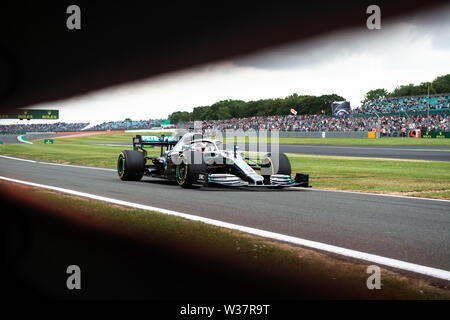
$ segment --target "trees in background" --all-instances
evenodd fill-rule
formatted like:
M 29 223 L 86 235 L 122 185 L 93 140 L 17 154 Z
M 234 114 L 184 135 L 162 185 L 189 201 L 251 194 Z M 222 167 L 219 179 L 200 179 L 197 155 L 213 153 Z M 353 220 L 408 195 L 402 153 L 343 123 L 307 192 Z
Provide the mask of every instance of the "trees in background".
M 441 76 L 433 80 L 432 85 L 432 89 L 435 90 L 436 93 L 449 93 L 450 91 L 450 74 L 445 75 Z
M 364 104 L 369 102 L 375 100 L 387 97 L 388 95 L 388 93 L 386 89 L 380 88 L 378 89 L 376 89 L 368 91 L 365 95 L 363 101 L 362 99 L 361 104 Z
M 254 101 L 250 101 L 246 102 L 241 100 L 224 100 L 217 102 L 210 106 L 199 106 L 194 108 L 192 112 L 183 112 L 179 111 L 172 113 L 169 117 L 170 121 L 175 124 L 182 122 L 201 120 L 225 120 L 233 118 L 242 118 L 256 116 L 283 115 L 290 114 L 290 109 L 295 109 L 298 114 L 331 114 L 331 103 L 334 101 L 342 101 L 346 99 L 336 94 L 331 94 L 319 96 L 303 95 L 299 95 L 295 93 L 285 98 L 262 99 Z
M 430 82 L 423 82 L 418 85 L 410 84 L 406 85 L 402 85 L 396 88 L 390 93 L 389 92 L 388 97 L 412 96 L 420 95 L 424 95 L 428 94 L 428 87 L 429 85 L 430 87 L 430 94 L 443 93 L 445 92 L 437 92 L 433 87 L 431 82 L 431 86 L 430 86 Z
M 178 111 L 173 113 L 169 116 L 169 118 L 170 122 L 174 124 L 181 122 L 186 122 L 190 121 L 190 113 L 188 112 L 184 112 Z
M 171 114 L 169 118 L 172 123 L 186 122 L 196 120 L 225 120 L 233 118 L 242 118 L 256 116 L 285 115 L 289 114 L 292 108 L 296 110 L 298 114 L 331 114 L 331 103 L 334 101 L 342 101 L 346 99 L 336 94 L 331 94 L 319 96 L 305 95 L 299 95 L 295 93 L 285 98 L 262 99 L 254 101 L 230 100 L 224 100 L 217 102 L 210 106 L 199 106 L 194 108 L 192 112 L 186 112 L 178 111 Z M 450 93 L 450 73 L 436 78 L 431 82 L 423 82 L 418 85 L 411 84 L 399 86 L 390 92 L 383 88 L 374 89 L 367 92 L 361 102 L 363 104 L 381 98 L 422 95 L 428 94 L 428 88 L 430 94 Z
M 393 90 L 392 92 L 387 92 L 387 90 L 382 88 L 378 89 L 371 90 L 366 93 L 361 103 L 362 104 L 378 99 L 388 97 L 414 96 L 423 95 L 427 95 L 429 89 L 429 94 L 437 94 L 450 93 L 450 73 L 436 78 L 431 82 L 423 82 L 418 85 L 410 84 L 405 85 L 401 85 Z

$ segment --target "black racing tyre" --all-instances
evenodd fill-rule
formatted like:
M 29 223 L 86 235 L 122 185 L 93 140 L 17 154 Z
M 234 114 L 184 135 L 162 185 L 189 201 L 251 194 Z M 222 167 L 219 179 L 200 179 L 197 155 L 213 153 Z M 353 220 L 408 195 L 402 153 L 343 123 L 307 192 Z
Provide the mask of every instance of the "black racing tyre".
M 272 161 L 277 169 L 275 174 L 278 174 L 291 175 L 291 167 L 289 159 L 284 153 L 281 153 L 277 155 L 271 155 L 271 157 Z
M 145 158 L 143 153 L 138 151 L 132 150 L 123 150 L 119 155 L 118 159 L 117 168 L 118 174 L 120 179 L 124 181 L 139 181 L 143 177 L 145 168 Z
M 266 184 L 266 180 L 270 180 L 270 175 L 279 174 L 287 175 L 291 175 L 291 167 L 290 162 L 287 156 L 283 152 L 278 154 L 270 154 L 264 159 L 262 161 L 261 175 L 264 177 Z
M 178 184 L 178 185 L 184 188 L 187 188 L 191 187 L 194 181 L 195 177 L 193 170 L 192 171 L 193 167 L 186 158 L 184 154 L 181 154 L 179 164 L 176 165 L 176 172 L 175 170 L 176 180 Z

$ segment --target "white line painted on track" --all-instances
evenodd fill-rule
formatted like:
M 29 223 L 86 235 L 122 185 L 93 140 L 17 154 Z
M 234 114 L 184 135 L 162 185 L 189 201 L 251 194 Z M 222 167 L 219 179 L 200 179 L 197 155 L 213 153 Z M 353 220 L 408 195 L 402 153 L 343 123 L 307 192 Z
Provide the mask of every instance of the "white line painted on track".
M 325 189 L 309 188 L 307 189 L 299 187 L 292 187 L 292 189 L 310 190 L 324 192 L 348 193 L 352 194 L 361 195 L 379 196 L 399 198 L 412 199 L 424 200 L 433 201 L 450 202 L 450 200 L 443 199 L 429 198 L 419 197 L 390 194 L 380 194 L 376 193 L 360 192 L 356 191 L 336 190 Z
M 397 195 L 391 194 L 383 194 L 363 192 L 354 191 L 338 190 L 323 189 L 311 188 L 291 187 L 291 189 L 306 190 L 325 192 L 349 193 L 351 194 L 362 195 L 379 196 L 399 198 L 412 199 L 432 201 L 450 202 L 450 200 L 430 198 Z M 108 168 L 97 167 L 93 167 L 77 165 L 63 164 L 57 163 L 45 162 L 13 157 L 8 156 L 0 155 L 1 158 L 3 158 L 40 164 L 70 167 L 85 169 L 90 169 L 108 171 L 116 171 L 116 169 Z
M 37 161 L 33 160 L 18 158 L 8 156 L 0 155 L 0 157 L 8 159 L 22 161 L 34 163 L 37 163 Z
M 18 141 L 24 143 L 29 144 L 33 144 L 33 143 L 28 141 L 23 138 L 25 136 L 23 135 L 17 137 Z
M 281 234 L 273 232 L 235 224 L 170 210 L 106 197 L 77 191 L 53 186 L 46 185 L 0 176 L 0 180 L 3 180 L 35 187 L 43 188 L 86 198 L 105 202 L 144 210 L 155 211 L 165 214 L 176 216 L 195 221 L 197 221 L 216 226 L 240 231 L 263 237 L 291 243 L 332 253 L 343 255 L 349 257 L 372 262 L 378 264 L 413 272 L 445 280 L 450 281 L 450 271 L 425 266 L 381 256 L 358 251 L 318 242 Z
M 92 145 L 110 146 L 115 146 L 113 147 L 122 146 L 132 146 L 132 144 L 116 144 L 108 143 L 110 144 L 106 143 L 92 143 Z
M 36 162 L 40 164 L 51 165 L 59 166 L 72 167 L 86 169 L 102 170 L 107 171 L 116 171 L 115 169 L 107 168 L 96 167 L 82 166 L 78 165 L 62 164 L 58 163 L 42 162 Z
M 98 167 L 94 167 L 77 165 L 64 164 L 47 162 L 31 160 L 28 159 L 18 158 L 8 156 L 0 155 L 1 158 L 4 158 L 12 160 L 22 161 L 34 163 L 38 164 L 51 165 L 59 166 L 72 167 L 86 169 L 102 170 L 107 171 L 116 171 L 115 169 Z

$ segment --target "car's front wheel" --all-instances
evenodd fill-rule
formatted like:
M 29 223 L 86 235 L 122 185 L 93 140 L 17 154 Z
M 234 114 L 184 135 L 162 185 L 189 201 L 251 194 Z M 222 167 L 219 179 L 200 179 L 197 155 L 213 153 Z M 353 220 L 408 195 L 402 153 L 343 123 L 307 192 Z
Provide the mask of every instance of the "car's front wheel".
M 276 174 L 291 175 L 291 167 L 289 159 L 284 153 L 275 153 L 266 156 L 261 163 L 261 174 L 264 178 L 264 183 L 269 185 L 270 181 L 270 176 Z

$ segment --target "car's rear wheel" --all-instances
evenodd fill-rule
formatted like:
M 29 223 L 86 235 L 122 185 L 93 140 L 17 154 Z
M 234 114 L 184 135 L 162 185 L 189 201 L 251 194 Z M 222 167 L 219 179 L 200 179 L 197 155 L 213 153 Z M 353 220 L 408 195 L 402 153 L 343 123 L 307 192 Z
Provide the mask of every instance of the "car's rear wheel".
M 145 168 L 145 158 L 143 153 L 138 151 L 132 150 L 123 150 L 119 155 L 118 159 L 117 168 L 118 174 L 120 179 L 126 181 L 139 181 L 143 177 Z

